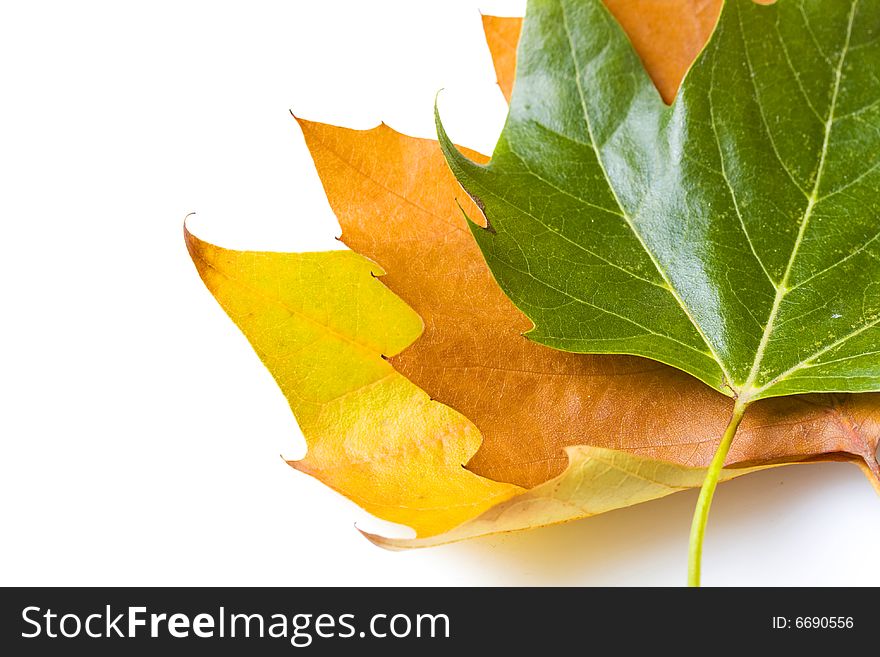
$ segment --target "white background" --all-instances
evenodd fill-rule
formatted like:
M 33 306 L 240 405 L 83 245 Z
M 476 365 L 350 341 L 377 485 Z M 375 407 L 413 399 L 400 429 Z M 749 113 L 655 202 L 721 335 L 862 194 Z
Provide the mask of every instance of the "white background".
M 687 536 L 695 494 L 688 493 L 572 524 L 423 551 L 390 553 L 366 543 L 352 525 L 375 527 L 361 510 L 281 460 L 303 455 L 305 446 L 285 401 L 245 341 L 202 285 L 182 243 L 181 220 L 194 210 L 193 231 L 224 246 L 284 250 L 339 248 L 338 229 L 289 108 L 306 118 L 366 129 L 383 120 L 409 134 L 433 137 L 432 100 L 443 86 L 442 111 L 455 141 L 488 152 L 506 114 L 483 38 L 479 13 L 521 14 L 523 1 L 322 2 L 36 2 L 4 3 L 0 20 L 0 191 L 2 306 L 0 329 L 0 435 L 2 439 L 0 584 L 208 585 L 463 584 L 683 584 Z M 704 568 L 706 584 L 879 584 L 880 502 L 860 472 L 849 464 L 781 468 L 722 485 L 710 521 Z

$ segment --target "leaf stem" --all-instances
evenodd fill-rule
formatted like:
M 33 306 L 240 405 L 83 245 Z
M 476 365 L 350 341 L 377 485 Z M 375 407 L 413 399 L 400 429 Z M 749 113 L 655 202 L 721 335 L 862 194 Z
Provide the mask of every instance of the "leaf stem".
M 730 449 L 734 437 L 749 403 L 738 400 L 734 406 L 731 418 L 726 428 L 720 443 L 710 464 L 700 491 L 693 518 L 689 542 L 688 585 L 694 587 L 700 586 L 702 548 L 708 516 L 716 487 L 726 458 Z

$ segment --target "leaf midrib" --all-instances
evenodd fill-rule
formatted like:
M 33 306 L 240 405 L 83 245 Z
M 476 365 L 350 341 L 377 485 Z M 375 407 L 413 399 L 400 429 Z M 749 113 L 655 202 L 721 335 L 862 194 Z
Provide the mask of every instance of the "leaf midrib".
M 572 35 L 569 25 L 564 3 L 560 0 L 559 5 L 562 18 L 562 24 L 566 34 L 570 55 L 575 72 L 575 80 L 578 91 L 582 112 L 592 146 L 596 154 L 597 162 L 615 201 L 620 209 L 621 214 L 632 232 L 654 265 L 657 271 L 668 287 L 669 291 L 702 339 L 719 368 L 724 378 L 721 386 L 732 387 L 732 379 L 724 364 L 711 343 L 672 284 L 670 280 L 652 252 L 647 246 L 621 202 L 607 172 L 603 161 L 593 132 L 586 105 L 586 98 L 581 79 L 582 74 L 577 59 Z
M 843 68 L 850 42 L 856 8 L 860 0 L 852 0 L 845 41 L 837 64 L 828 115 L 825 120 L 823 141 L 814 186 L 808 198 L 808 203 L 798 229 L 798 233 L 780 283 L 777 288 L 770 314 L 748 376 L 739 393 L 740 397 L 756 397 L 771 387 L 805 366 L 808 362 L 870 327 L 870 324 L 846 336 L 841 340 L 812 354 L 759 388 L 753 388 L 768 344 L 783 300 L 789 291 L 788 284 L 794 263 L 814 209 L 819 201 L 819 190 L 823 176 L 838 97 Z M 745 41 L 745 33 L 740 13 L 738 13 L 744 52 L 748 54 L 748 47 Z

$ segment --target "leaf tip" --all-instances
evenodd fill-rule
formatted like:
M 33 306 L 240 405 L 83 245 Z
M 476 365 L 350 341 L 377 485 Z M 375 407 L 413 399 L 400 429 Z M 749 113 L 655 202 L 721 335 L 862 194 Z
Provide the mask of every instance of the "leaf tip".
M 202 250 L 202 246 L 204 243 L 191 232 L 188 227 L 188 222 L 190 217 L 195 215 L 195 212 L 190 212 L 183 218 L 183 232 L 184 240 L 187 250 L 194 262 L 196 261 L 197 254 Z
M 445 145 L 449 140 L 449 138 L 442 123 L 439 111 L 439 99 L 440 95 L 444 90 L 444 88 L 439 88 L 435 94 L 434 99 L 434 114 L 435 124 L 438 135 L 438 139 L 441 143 L 441 147 Z
M 376 546 L 391 551 L 403 551 L 403 547 L 397 545 L 389 539 L 380 535 L 368 532 L 359 528 L 355 523 L 355 529 L 365 538 L 371 543 Z
M 289 113 L 291 117 L 295 120 L 304 134 L 310 130 L 315 124 L 315 122 L 309 121 L 295 114 L 294 110 L 289 108 Z

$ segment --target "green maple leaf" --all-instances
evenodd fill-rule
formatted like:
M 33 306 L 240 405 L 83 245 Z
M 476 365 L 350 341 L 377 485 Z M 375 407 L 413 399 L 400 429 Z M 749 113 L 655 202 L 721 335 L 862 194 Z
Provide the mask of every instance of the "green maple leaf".
M 527 337 L 556 349 L 584 353 L 625 353 L 656 359 L 685 371 L 737 400 L 732 419 L 705 482 L 692 533 L 691 582 L 698 582 L 700 544 L 715 480 L 746 406 L 761 398 L 807 392 L 860 392 L 880 389 L 880 0 L 782 0 L 765 7 L 748 0 L 727 0 L 712 38 L 689 71 L 672 106 L 664 104 L 623 32 L 599 0 L 530 0 L 520 44 L 516 81 L 508 119 L 489 165 L 473 164 L 455 149 L 437 118 L 441 146 L 456 177 L 484 211 L 489 225 L 472 231 L 501 288 L 536 325 Z

